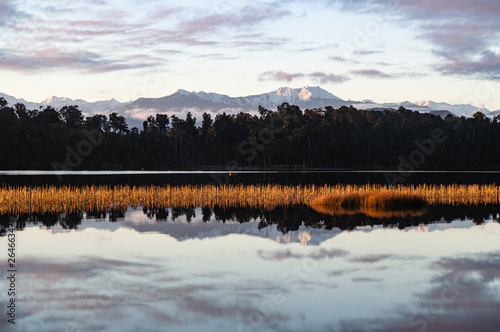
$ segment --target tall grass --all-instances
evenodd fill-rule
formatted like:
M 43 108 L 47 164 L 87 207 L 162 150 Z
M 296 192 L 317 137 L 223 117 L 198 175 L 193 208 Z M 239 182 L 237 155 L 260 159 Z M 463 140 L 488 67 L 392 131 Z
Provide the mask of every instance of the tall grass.
M 334 194 L 319 197 L 310 202 L 310 206 L 317 211 L 321 213 L 333 215 L 348 214 L 358 214 L 362 213 L 372 217 L 380 218 L 393 217 L 418 216 L 425 213 L 427 204 L 424 198 L 414 194 L 405 194 L 387 191 L 370 191 L 362 193 Z
M 130 206 L 142 206 L 150 208 L 206 206 L 210 207 L 219 206 L 226 208 L 232 207 L 269 208 L 299 204 L 308 204 L 315 199 L 321 196 L 332 195 L 362 195 L 373 192 L 386 193 L 392 193 L 404 196 L 418 195 L 431 205 L 447 204 L 452 205 L 465 205 L 498 204 L 500 189 L 495 185 L 409 185 L 387 186 L 366 184 L 359 186 L 354 185 L 296 186 L 266 185 L 190 186 L 143 186 L 139 187 L 121 186 L 91 186 L 79 187 L 69 186 L 57 187 L 53 186 L 33 187 L 0 187 L 0 214 L 39 213 L 50 213 L 113 209 L 125 209 Z M 352 204 L 347 202 L 343 204 Z

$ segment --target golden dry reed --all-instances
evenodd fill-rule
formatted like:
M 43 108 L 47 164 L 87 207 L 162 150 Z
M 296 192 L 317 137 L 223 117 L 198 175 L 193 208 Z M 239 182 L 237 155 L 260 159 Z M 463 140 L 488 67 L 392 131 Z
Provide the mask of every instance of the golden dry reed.
M 456 205 L 499 204 L 499 187 L 495 185 L 409 185 L 387 186 L 366 184 L 361 186 L 353 185 L 297 186 L 268 185 L 188 186 L 143 186 L 139 187 L 121 186 L 93 186 L 77 187 L 69 186 L 57 187 L 53 186 L 35 187 L 6 187 L 0 188 L 0 214 L 39 213 L 53 213 L 98 210 L 115 209 L 126 209 L 130 206 L 136 207 L 141 206 L 152 208 L 173 207 L 220 206 L 224 208 L 237 207 L 262 208 L 271 208 L 299 204 L 307 204 L 317 197 L 334 194 L 339 195 L 357 193 L 362 194 L 375 191 L 398 193 L 404 195 L 417 195 L 425 199 L 429 205 L 449 204 Z
M 415 217 L 423 215 L 427 212 L 427 203 L 422 197 L 412 194 L 405 194 L 381 190 L 379 191 L 371 191 L 362 193 L 334 194 L 319 197 L 311 201 L 309 204 L 313 209 L 320 213 L 332 215 L 346 215 L 364 214 L 371 217 L 378 218 L 403 217 L 410 216 Z

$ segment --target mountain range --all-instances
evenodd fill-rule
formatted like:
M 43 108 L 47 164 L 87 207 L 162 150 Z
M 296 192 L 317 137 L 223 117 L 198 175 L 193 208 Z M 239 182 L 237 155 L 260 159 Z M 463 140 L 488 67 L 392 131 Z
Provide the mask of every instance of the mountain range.
M 54 96 L 46 99 L 39 103 L 31 102 L 0 93 L 0 97 L 3 97 L 11 106 L 21 102 L 29 109 L 37 109 L 41 107 L 51 106 L 58 109 L 71 105 L 78 105 L 80 109 L 87 116 L 98 113 L 105 114 L 116 112 L 126 117 L 130 127 L 141 126 L 144 119 L 157 113 L 180 114 L 192 112 L 195 117 L 201 119 L 202 113 L 207 112 L 215 115 L 222 112 L 235 113 L 242 111 L 256 113 L 259 105 L 271 110 L 275 110 L 277 106 L 285 102 L 298 106 L 302 109 L 330 106 L 337 108 L 344 106 L 352 106 L 359 109 L 379 110 L 388 109 L 397 109 L 401 106 L 413 110 L 425 113 L 432 113 L 444 116 L 450 114 L 458 116 L 470 116 L 479 111 L 490 117 L 497 115 L 500 111 L 492 112 L 486 109 L 467 104 L 452 105 L 448 103 L 423 100 L 414 102 L 377 103 L 371 100 L 356 101 L 342 99 L 319 87 L 308 87 L 296 88 L 283 87 L 271 92 L 243 97 L 232 97 L 223 94 L 202 92 L 191 92 L 184 90 L 179 90 L 168 96 L 157 98 L 140 98 L 134 101 L 123 103 L 114 99 L 94 102 L 90 102 L 80 99 L 61 98 Z

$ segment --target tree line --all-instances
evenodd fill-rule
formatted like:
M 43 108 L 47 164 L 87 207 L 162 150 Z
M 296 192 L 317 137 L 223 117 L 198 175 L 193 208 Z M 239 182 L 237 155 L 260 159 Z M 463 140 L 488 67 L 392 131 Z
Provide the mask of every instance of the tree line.
M 36 110 L 29 110 L 22 104 L 9 105 L 0 97 L 0 169 L 54 169 L 54 163 L 61 165 L 67 159 L 69 151 L 76 151 L 80 143 L 88 140 L 89 132 L 102 138 L 70 169 L 105 170 L 143 169 L 149 170 L 187 169 L 217 167 L 231 169 L 288 167 L 365 169 L 474 170 L 500 170 L 500 123 L 497 118 L 490 119 L 478 112 L 471 118 L 449 116 L 444 118 L 430 114 L 424 114 L 404 109 L 380 111 L 358 110 L 352 107 L 305 109 L 284 103 L 274 111 L 259 107 L 257 115 L 246 113 L 231 114 L 221 113 L 213 117 L 205 112 L 199 122 L 190 112 L 183 119 L 175 115 L 157 114 L 148 117 L 141 128 L 129 128 L 125 118 L 118 114 L 84 116 L 77 106 L 67 106 L 58 110 L 49 106 Z

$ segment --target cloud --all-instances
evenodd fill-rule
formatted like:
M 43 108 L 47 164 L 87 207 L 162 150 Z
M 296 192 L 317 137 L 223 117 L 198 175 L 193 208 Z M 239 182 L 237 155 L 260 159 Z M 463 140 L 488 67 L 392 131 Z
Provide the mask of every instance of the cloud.
M 223 45 L 233 48 L 236 47 L 245 48 L 246 51 L 251 51 L 253 52 L 267 50 L 273 50 L 280 46 L 288 44 L 290 40 L 286 38 L 260 38 L 248 39 L 237 37 L 239 38 L 233 38 Z
M 377 263 L 381 261 L 397 257 L 393 255 L 366 255 L 368 256 L 364 256 L 353 258 L 350 260 L 351 262 L 362 263 L 368 263 L 372 264 L 373 263 Z
M 348 0 L 334 0 L 329 2 L 338 3 L 343 10 L 358 10 L 362 9 L 366 12 L 370 12 L 382 10 L 397 13 L 402 12 L 403 14 L 412 13 L 412 17 L 422 18 L 450 16 L 485 15 L 489 16 L 500 11 L 500 3 L 495 0 L 478 0 L 474 1 L 466 0 L 442 0 L 438 1 L 426 0 L 404 0 L 400 1 L 386 0 L 358 0 L 354 1 Z
M 260 81 L 279 81 L 292 82 L 293 80 L 307 77 L 312 80 L 319 83 L 323 84 L 332 83 L 342 83 L 350 79 L 343 75 L 330 74 L 322 72 L 316 72 L 308 74 L 300 73 L 289 73 L 281 71 L 268 71 L 261 74 L 258 79 Z
M 288 73 L 281 71 L 269 71 L 262 73 L 259 77 L 259 81 L 283 81 L 290 82 L 298 78 L 303 78 L 305 75 L 301 73 Z
M 259 31 L 262 23 L 291 15 L 287 8 L 273 4 L 264 3 L 220 5 L 216 6 L 204 4 L 200 6 L 187 5 L 160 4 L 156 1 L 126 1 L 118 7 L 114 1 L 92 0 L 92 6 L 87 6 L 88 2 L 78 1 L 61 3 L 55 6 L 53 2 L 41 3 L 27 7 L 28 12 L 19 13 L 16 9 L 14 1 L 0 0 L 0 30 L 5 41 L 1 68 L 17 71 L 31 71 L 43 69 L 81 69 L 85 65 L 89 65 L 88 73 L 120 71 L 126 69 L 169 65 L 171 59 L 198 57 L 199 51 L 189 52 L 187 48 L 203 46 L 213 48 L 205 53 L 214 55 L 209 59 L 216 61 L 224 61 L 227 57 L 223 55 L 227 48 L 239 48 L 249 51 L 271 50 L 291 41 L 287 38 L 278 38 Z M 132 55 L 146 54 L 151 57 L 143 65 L 137 61 L 130 64 L 126 62 L 125 54 Z M 34 58 L 33 51 L 57 49 L 59 55 L 54 54 L 49 58 Z M 181 48 L 183 53 L 166 53 L 162 50 Z M 89 57 L 89 54 L 98 54 L 98 57 Z M 63 59 L 66 55 L 70 55 L 67 59 Z
M 328 250 L 324 248 L 321 248 L 320 250 L 311 254 L 310 257 L 316 260 L 320 260 L 327 259 L 343 257 L 348 256 L 350 253 L 347 251 L 340 249 L 332 249 Z
M 257 312 L 262 323 L 265 326 L 277 326 L 292 319 L 287 315 L 275 312 L 263 312 L 256 305 L 252 305 L 243 301 L 235 303 L 222 303 L 221 298 L 218 297 L 185 296 L 179 300 L 178 308 L 183 312 L 193 313 L 203 317 L 211 317 L 215 319 L 228 318 L 234 319 L 235 317 L 242 323 L 252 326 L 255 321 L 251 321 Z
M 358 64 L 361 62 L 351 59 L 340 56 L 329 56 L 328 59 L 332 61 L 345 63 Z
M 317 82 L 322 83 L 320 84 L 335 83 L 342 83 L 349 80 L 349 78 L 343 75 L 329 74 L 321 72 L 315 72 L 310 74 L 309 73 L 309 77 Z
M 263 7 L 251 6 L 247 6 L 235 11 L 210 14 L 181 22 L 178 27 L 178 31 L 188 35 L 212 33 L 221 29 L 222 28 L 239 28 L 257 25 L 263 21 L 272 19 L 278 17 L 289 15 L 290 11 L 280 10 L 270 6 Z
M 185 11 L 185 8 L 179 7 L 162 7 L 158 8 L 154 8 L 154 10 L 150 12 L 149 19 L 156 22 L 160 20 L 165 20 L 163 19 L 171 18 L 172 16 L 181 14 L 181 12 Z
M 391 64 L 387 62 L 380 61 L 375 63 L 375 64 L 379 66 L 392 66 L 395 64 Z
M 477 15 L 482 16 L 489 16 L 497 14 L 500 12 L 500 3 L 496 0 L 477 0 L 473 1 L 467 0 L 442 0 L 438 1 L 426 0 L 413 0 L 411 1 L 402 1 L 400 5 L 402 9 L 416 12 L 419 15 L 426 15 L 439 16 L 443 14 L 449 15 L 450 13 L 459 16 Z M 385 2 L 380 0 L 379 0 L 376 2 Z
M 198 58 L 202 58 L 220 60 L 234 60 L 238 58 L 234 57 L 228 56 L 226 54 L 220 53 L 214 53 L 210 54 L 203 54 L 197 55 Z
M 438 70 L 446 74 L 471 75 L 483 75 L 493 79 L 500 79 L 500 54 L 490 51 L 484 51 L 477 60 L 473 59 L 470 57 L 451 54 L 442 54 L 448 60 L 441 65 L 434 67 Z
M 303 257 L 300 255 L 294 254 L 289 250 L 285 250 L 283 251 L 259 251 L 258 253 L 259 257 L 265 260 L 276 261 L 280 261 L 291 258 L 299 259 Z
M 24 15 L 22 20 L 16 21 L 9 21 L 9 25 L 1 30 L 6 37 L 6 45 L 5 50 L 0 56 L 0 68 L 16 71 L 29 72 L 43 70 L 66 69 L 94 73 L 112 72 L 130 69 L 145 68 L 162 65 L 168 62 L 164 56 L 155 56 L 155 48 L 150 48 L 148 54 L 143 54 L 144 47 L 139 48 L 135 41 L 148 40 L 147 35 L 155 33 L 150 27 L 154 23 L 147 20 L 139 20 L 128 12 L 125 8 L 116 8 L 103 1 L 95 1 L 93 6 L 81 7 L 79 2 L 67 3 L 60 6 L 45 5 L 31 6 L 29 14 Z M 154 15 L 168 15 L 160 11 Z M 0 9 L 6 5 L 5 1 L 0 4 Z M 175 11 L 171 8 L 170 13 Z
M 426 0 L 409 0 L 395 2 L 391 0 L 362 0 L 354 1 L 340 0 L 334 2 L 339 4 L 343 10 L 376 14 L 382 17 L 389 18 L 405 26 L 411 23 L 419 38 L 431 43 L 434 48 L 430 50 L 439 57 L 431 68 L 443 74 L 467 76 L 492 79 L 498 79 L 500 75 L 500 68 L 496 64 L 499 56 L 494 51 L 499 37 L 500 29 L 500 22 L 498 18 L 500 14 L 500 2 L 496 0 L 479 0 L 475 1 L 463 0 L 442 0 L 438 1 Z
M 348 58 L 341 56 L 329 56 L 328 59 L 332 61 L 346 63 L 355 64 L 359 64 L 362 62 L 352 59 L 353 58 Z M 381 51 L 358 50 L 355 50 L 351 53 L 354 55 L 364 56 L 367 55 L 382 53 Z
M 369 69 L 365 70 L 355 70 L 351 71 L 351 73 L 357 75 L 366 77 L 371 78 L 393 78 L 393 76 L 382 72 L 378 70 L 372 69 Z
M 333 61 L 342 62 L 348 62 L 349 60 L 343 57 L 339 56 L 330 56 L 329 59 Z
M 32 52 L 29 54 L 22 54 L 4 53 L 0 54 L 0 69 L 5 69 L 19 71 L 48 70 L 57 68 L 74 69 L 92 73 L 102 73 L 106 72 L 151 67 L 155 65 L 155 62 L 139 61 L 135 61 L 128 59 L 108 60 L 93 52 L 67 52 L 56 49 L 46 49 Z
M 355 55 L 368 55 L 384 53 L 382 51 L 366 50 L 354 50 L 353 53 Z
M 287 249 L 288 250 L 276 251 L 259 251 L 258 253 L 259 257 L 265 260 L 280 261 L 291 258 L 296 259 L 300 259 L 304 258 L 304 255 L 296 254 Z M 328 259 L 345 257 L 349 255 L 349 252 L 341 249 L 328 249 L 322 248 L 306 256 L 315 260 L 323 260 Z
M 351 269 L 335 270 L 328 273 L 328 276 L 335 277 L 337 277 L 342 276 L 346 274 L 356 272 L 360 270 L 356 268 L 352 268 L 354 269 Z
M 93 276 L 97 276 L 107 271 L 117 268 L 130 268 L 132 272 L 138 269 L 155 269 L 157 265 L 142 263 L 132 262 L 121 260 L 109 259 L 91 256 L 86 257 L 82 257 L 80 261 L 76 262 L 68 262 L 63 264 L 59 263 L 45 262 L 47 261 L 41 262 L 35 259 L 25 259 L 24 273 L 31 274 L 37 274 L 37 278 L 52 281 L 61 278 L 65 278 L 70 275 L 74 278 L 78 277 L 87 278 Z
M 498 314 L 500 306 L 496 284 L 500 278 L 500 255 L 497 251 L 493 253 L 483 253 L 460 258 L 447 258 L 437 261 L 431 265 L 437 276 L 429 281 L 429 288 L 421 293 L 414 294 L 416 301 L 411 307 L 400 306 L 394 309 L 395 316 L 389 320 L 385 319 L 359 320 L 355 322 L 345 320 L 342 327 L 338 331 L 345 332 L 373 330 L 388 331 L 425 331 L 430 332 L 449 331 L 462 332 L 478 330 L 492 332 L 497 331 L 500 324 L 500 318 Z M 353 282 L 362 282 L 377 281 L 366 278 L 352 278 Z
M 15 21 L 16 20 L 21 17 L 25 16 L 25 14 L 17 10 L 15 3 L 17 2 L 10 0 L 0 0 L 0 27 L 4 26 L 5 25 L 9 22 Z
M 378 278 L 358 277 L 354 278 L 352 278 L 352 281 L 356 283 L 365 282 L 380 282 L 383 280 L 379 278 Z

